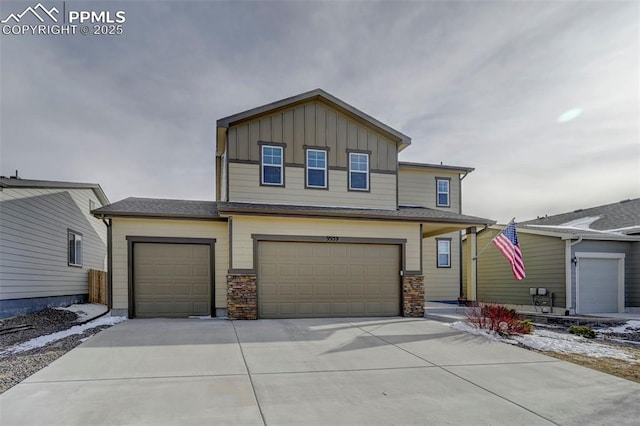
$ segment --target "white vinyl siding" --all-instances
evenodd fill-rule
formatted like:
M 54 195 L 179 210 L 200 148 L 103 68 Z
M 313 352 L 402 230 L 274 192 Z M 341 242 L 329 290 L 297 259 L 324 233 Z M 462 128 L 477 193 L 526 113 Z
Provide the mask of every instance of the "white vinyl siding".
M 0 193 L 0 296 L 1 300 L 88 294 L 88 269 L 106 270 L 107 244 L 106 227 L 104 223 L 90 215 L 89 210 L 90 200 L 97 206 L 102 206 L 92 189 L 14 188 L 4 188 Z M 82 234 L 82 267 L 69 267 L 69 228 Z
M 348 191 L 348 171 L 328 169 L 328 176 L 329 188 L 319 196 L 318 191 L 305 189 L 305 169 L 300 167 L 285 167 L 285 173 L 286 191 L 282 187 L 264 186 L 259 185 L 260 166 L 255 164 L 229 163 L 229 201 L 236 202 L 263 203 L 326 206 L 361 208 L 370 208 L 396 210 L 396 174 L 370 173 L 371 191 Z

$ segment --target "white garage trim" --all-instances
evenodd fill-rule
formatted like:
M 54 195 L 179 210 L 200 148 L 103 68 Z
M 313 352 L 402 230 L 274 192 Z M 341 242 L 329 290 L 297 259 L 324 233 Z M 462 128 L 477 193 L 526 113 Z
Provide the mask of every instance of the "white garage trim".
M 624 284 L 625 280 L 624 271 L 624 267 L 625 253 L 604 253 L 582 252 L 576 252 L 575 255 L 578 266 L 581 259 L 617 259 L 617 275 L 618 279 L 617 288 L 618 292 L 617 297 L 617 313 L 624 313 L 625 303 L 625 293 Z M 576 312 L 581 312 L 580 299 L 580 284 L 579 267 L 576 267 Z

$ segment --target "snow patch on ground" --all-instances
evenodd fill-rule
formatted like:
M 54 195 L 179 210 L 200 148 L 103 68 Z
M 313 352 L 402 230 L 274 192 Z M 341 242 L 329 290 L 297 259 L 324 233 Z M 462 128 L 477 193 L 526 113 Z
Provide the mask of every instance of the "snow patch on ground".
M 103 316 L 87 323 L 71 327 L 71 328 L 47 335 L 41 336 L 8 348 L 4 351 L 0 351 L 0 355 L 7 353 L 17 353 L 39 348 L 72 335 L 82 334 L 89 329 L 101 326 L 111 326 L 127 320 L 125 317 L 111 316 Z
M 596 330 L 599 333 L 607 334 L 610 333 L 616 333 L 620 334 L 629 333 L 635 333 L 640 332 L 640 320 L 631 320 L 620 326 L 604 328 Z
M 611 347 L 607 345 L 600 344 L 592 340 L 579 336 L 547 330 L 540 330 L 536 329 L 532 334 L 511 336 L 507 338 L 472 326 L 464 322 L 456 322 L 449 325 L 454 329 L 485 337 L 492 340 L 512 344 L 521 344 L 527 347 L 543 351 L 580 354 L 596 358 L 606 357 L 629 361 L 636 362 L 635 357 L 624 350 Z

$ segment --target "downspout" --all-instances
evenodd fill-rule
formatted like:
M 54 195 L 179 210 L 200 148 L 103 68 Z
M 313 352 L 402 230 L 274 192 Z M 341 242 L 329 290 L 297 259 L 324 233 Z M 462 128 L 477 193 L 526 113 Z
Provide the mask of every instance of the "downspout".
M 573 260 L 572 251 L 572 247 L 582 242 L 583 238 L 582 236 L 579 236 L 577 240 L 572 243 L 570 239 L 566 240 L 565 257 L 565 264 L 566 286 L 566 312 L 564 313 L 572 314 L 572 309 L 575 314 L 575 306 L 572 306 L 573 299 L 572 288 L 572 283 L 574 275 L 572 258 Z
M 112 276 L 112 219 L 105 220 L 104 214 L 101 218 L 107 227 L 107 281 L 108 303 L 107 308 L 109 313 L 111 310 L 113 305 Z

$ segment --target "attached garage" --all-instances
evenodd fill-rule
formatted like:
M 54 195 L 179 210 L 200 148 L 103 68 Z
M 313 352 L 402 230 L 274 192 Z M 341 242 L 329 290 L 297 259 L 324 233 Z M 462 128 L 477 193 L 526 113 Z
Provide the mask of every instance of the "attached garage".
M 577 313 L 583 314 L 596 313 L 615 313 L 624 311 L 624 254 L 608 253 L 576 253 L 577 263 Z
M 182 317 L 212 315 L 213 297 L 214 292 L 213 283 L 214 272 L 213 267 L 213 242 L 209 240 L 148 238 L 129 239 L 131 246 L 130 254 L 131 258 L 130 269 L 133 317 Z
M 268 241 L 258 241 L 257 259 L 258 317 L 265 318 L 344 317 L 389 316 L 400 315 L 401 307 L 400 273 L 401 267 L 401 246 L 394 244 L 374 244 Z

